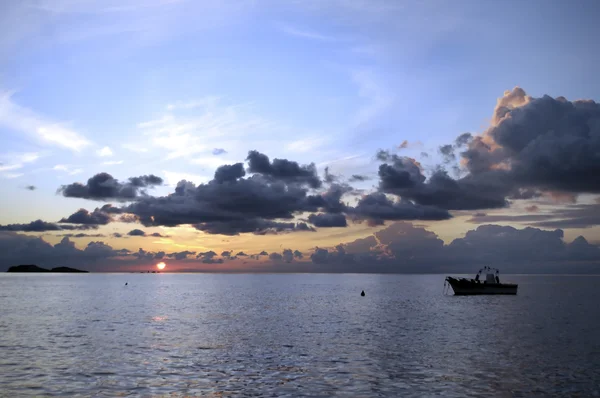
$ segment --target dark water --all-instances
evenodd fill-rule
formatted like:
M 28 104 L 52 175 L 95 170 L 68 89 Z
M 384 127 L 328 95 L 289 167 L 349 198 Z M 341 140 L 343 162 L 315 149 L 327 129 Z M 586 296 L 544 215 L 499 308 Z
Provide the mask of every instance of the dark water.
M 0 276 L 0 395 L 10 397 L 35 396 L 316 396 L 466 396 L 505 397 L 600 396 L 600 277 L 519 276 L 503 277 L 519 283 L 519 296 L 455 297 L 442 295 L 444 275 L 295 275 L 111 274 L 64 275 L 4 274 Z

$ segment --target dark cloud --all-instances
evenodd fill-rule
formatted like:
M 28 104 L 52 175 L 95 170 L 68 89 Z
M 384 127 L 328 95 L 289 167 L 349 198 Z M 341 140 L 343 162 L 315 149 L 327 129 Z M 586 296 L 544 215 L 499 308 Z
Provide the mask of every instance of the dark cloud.
M 68 237 L 64 237 L 59 243 L 52 245 L 41 238 L 10 232 L 0 232 L 0 267 L 0 271 L 5 271 L 9 266 L 20 264 L 35 264 L 42 267 L 50 268 L 60 266 L 69 266 L 87 270 L 110 269 L 110 264 L 107 264 L 107 260 L 116 258 L 127 254 L 129 252 L 122 250 L 115 250 L 102 242 L 91 241 L 84 249 L 77 249 L 74 243 Z
M 468 133 L 461 134 L 453 144 L 441 146 L 440 151 L 446 164 L 451 163 L 461 148 L 460 156 L 465 175 L 459 178 L 451 178 L 443 168 L 439 167 L 426 177 L 420 166 L 414 159 L 403 157 L 381 150 L 376 153 L 376 158 L 384 163 L 379 167 L 380 190 L 413 201 L 418 204 L 433 206 L 449 210 L 468 210 L 505 207 L 509 205 L 508 199 L 529 199 L 538 197 L 544 192 L 551 193 L 555 196 L 569 194 L 572 199 L 578 194 L 600 192 L 600 180 L 595 176 L 600 175 L 600 104 L 588 100 L 571 102 L 562 97 L 554 98 L 547 96 L 540 98 L 529 97 L 522 89 L 516 88 L 499 99 L 490 128 L 483 135 L 474 137 Z
M 289 183 L 293 183 L 306 184 L 312 188 L 319 188 L 322 183 L 317 174 L 316 166 L 312 163 L 309 165 L 300 165 L 296 162 L 283 159 L 274 158 L 271 163 L 268 156 L 257 151 L 253 150 L 248 153 L 247 160 L 249 164 L 249 172 L 256 173 Z
M 214 182 L 218 183 L 229 182 L 233 182 L 242 177 L 245 176 L 245 172 L 244 168 L 243 163 L 237 163 L 232 165 L 224 165 L 217 168 L 214 175 Z
M 600 248 L 587 242 L 582 236 L 571 243 L 564 242 L 562 230 L 546 231 L 535 228 L 520 229 L 495 225 L 483 225 L 474 230 L 469 231 L 464 238 L 460 238 L 447 245 L 432 232 L 405 222 L 399 222 L 377 232 L 373 236 L 331 248 L 316 248 L 309 258 L 315 267 L 304 267 L 312 271 L 327 272 L 438 272 L 474 273 L 484 264 L 498 267 L 505 273 L 518 273 L 573 272 L 596 273 L 600 262 Z
M 219 155 L 226 154 L 227 152 L 225 149 L 221 148 L 215 148 L 212 150 L 212 154 L 217 156 Z
M 38 220 L 25 224 L 16 224 L 0 225 L 0 231 L 28 232 L 45 232 L 50 231 L 73 230 L 84 230 L 95 229 L 98 227 L 95 225 L 60 225 L 56 223 L 46 222 L 42 220 L 38 219 Z
M 594 204 L 592 205 L 573 205 L 563 209 L 553 211 L 551 214 L 553 219 L 551 220 L 543 220 L 530 224 L 533 226 L 545 228 L 560 228 L 564 229 L 573 228 L 589 228 L 600 224 L 600 204 Z
M 274 252 L 269 255 L 269 259 L 273 261 L 282 261 L 283 259 L 283 255 L 279 253 Z
M 336 214 L 320 213 L 318 214 L 310 214 L 308 218 L 309 222 L 317 227 L 347 227 L 347 221 L 345 215 L 341 214 Z
M 353 174 L 349 180 L 349 182 L 361 182 L 366 181 L 370 179 L 368 176 L 356 174 Z
M 358 221 L 365 220 L 381 220 L 374 225 L 380 225 L 386 220 L 445 220 L 451 218 L 450 213 L 446 210 L 430 206 L 423 206 L 414 204 L 408 201 L 392 201 L 382 193 L 372 193 L 361 198 L 356 206 L 349 211 L 353 219 Z
M 162 235 L 161 233 L 155 232 L 147 236 L 155 237 L 159 237 L 166 238 L 170 236 L 168 235 Z
M 514 215 L 505 214 L 501 215 L 488 215 L 484 213 L 477 213 L 466 222 L 478 224 L 501 222 L 514 222 L 523 223 L 534 227 L 567 229 L 572 228 L 588 228 L 596 225 L 600 225 L 600 205 L 595 204 L 589 205 L 582 204 L 569 206 L 559 209 L 555 209 L 550 212 L 538 213 L 539 209 L 534 205 L 529 207 L 528 212 L 536 214 Z
M 68 234 L 60 234 L 56 236 L 58 236 L 72 238 L 81 238 L 100 237 L 106 237 L 106 235 L 102 234 L 94 234 L 80 233 L 76 234 L 70 233 L 66 233 Z
M 147 175 L 129 178 L 127 182 L 120 182 L 107 173 L 99 173 L 88 179 L 87 184 L 75 183 L 61 186 L 57 191 L 66 197 L 96 200 L 107 200 L 130 201 L 142 196 L 147 195 L 145 189 L 163 184 L 163 180 L 159 177 L 152 175 Z
M 145 231 L 138 229 L 133 229 L 127 233 L 127 235 L 132 236 L 146 236 L 146 235 Z
M 245 256 L 243 257 L 248 256 L 247 254 L 242 251 L 239 252 L 235 255 L 238 257 Z
M 186 251 L 188 250 L 185 251 L 177 252 L 166 254 L 166 257 L 170 258 L 174 258 L 176 260 L 182 260 L 187 258 L 190 256 L 195 256 L 197 252 L 193 251 Z
M 196 257 L 200 261 L 205 264 L 221 264 L 225 261 L 224 260 L 219 258 L 215 258 L 218 254 L 213 251 L 207 251 L 209 252 L 198 253 Z
M 303 258 L 303 254 L 298 250 L 295 250 L 293 253 L 294 258 L 301 259 Z
M 141 197 L 121 210 L 126 213 L 134 214 L 144 226 L 175 226 L 185 224 L 193 225 L 199 230 L 213 234 L 235 235 L 241 233 L 252 233 L 261 234 L 291 231 L 309 231 L 313 229 L 304 223 L 285 222 L 304 212 L 315 212 L 322 208 L 328 212 L 339 212 L 342 208 L 339 197 L 349 188 L 342 188 L 337 184 L 333 184 L 328 191 L 320 195 L 309 195 L 306 184 L 311 185 L 310 179 L 316 175 L 314 167 L 302 166 L 287 160 L 277 159 L 271 164 L 263 154 L 254 151 L 249 154 L 254 175 L 245 178 L 242 163 L 222 166 L 215 172 L 215 178 L 210 182 L 196 186 L 186 181 L 179 182 L 174 193 L 163 197 Z M 258 174 L 261 170 L 268 174 Z
M 198 230 L 212 234 L 219 234 L 233 236 L 242 233 L 253 233 L 258 235 L 262 235 L 272 233 L 274 234 L 282 232 L 303 231 L 315 231 L 304 223 L 284 222 L 278 222 L 256 218 L 252 219 L 208 222 L 195 224 L 194 227 Z
M 124 236 L 120 233 L 115 232 L 115 233 L 112 234 L 113 237 L 117 238 L 121 238 Z
M 37 189 L 36 186 L 32 185 L 28 185 L 24 188 L 31 191 L 33 191 Z
M 82 208 L 77 211 L 66 218 L 61 219 L 59 222 L 62 223 L 72 223 L 76 224 L 97 225 L 105 225 L 113 221 L 111 214 L 103 210 L 103 208 L 96 208 L 94 211 L 90 212 L 87 210 Z
M 268 252 L 264 251 L 262 251 L 257 255 L 262 256 L 268 256 Z

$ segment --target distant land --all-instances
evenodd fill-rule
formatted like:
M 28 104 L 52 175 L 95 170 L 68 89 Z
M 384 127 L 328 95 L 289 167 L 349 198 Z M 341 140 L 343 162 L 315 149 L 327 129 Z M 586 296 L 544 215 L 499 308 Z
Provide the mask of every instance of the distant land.
M 56 267 L 49 270 L 44 268 L 42 268 L 32 264 L 27 265 L 23 265 L 13 266 L 8 269 L 7 272 L 43 272 L 66 273 L 88 273 L 88 271 L 80 270 L 74 268 L 66 267 Z

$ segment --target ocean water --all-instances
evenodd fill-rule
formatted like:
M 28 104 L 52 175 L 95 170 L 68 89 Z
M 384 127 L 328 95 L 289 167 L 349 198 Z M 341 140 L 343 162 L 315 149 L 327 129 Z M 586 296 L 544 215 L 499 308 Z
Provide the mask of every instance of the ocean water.
M 296 396 L 487 397 L 600 397 L 600 276 L 502 276 L 520 284 L 518 296 L 455 297 L 442 295 L 444 275 L 204 274 L 4 274 L 0 275 L 0 396 L 12 397 L 77 396 Z

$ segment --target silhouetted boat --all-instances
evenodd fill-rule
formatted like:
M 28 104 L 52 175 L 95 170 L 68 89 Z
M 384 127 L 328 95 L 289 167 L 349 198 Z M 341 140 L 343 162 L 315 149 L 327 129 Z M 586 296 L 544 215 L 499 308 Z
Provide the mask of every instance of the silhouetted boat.
M 475 279 L 457 278 L 448 276 L 445 280 L 445 286 L 449 285 L 453 290 L 455 295 L 517 295 L 518 284 L 506 283 L 500 283 L 499 276 L 499 269 L 488 267 L 486 266 L 477 273 Z M 485 280 L 481 282 L 480 277 L 485 270 Z

